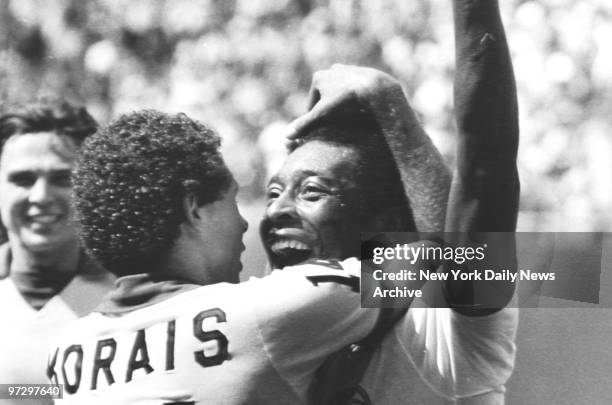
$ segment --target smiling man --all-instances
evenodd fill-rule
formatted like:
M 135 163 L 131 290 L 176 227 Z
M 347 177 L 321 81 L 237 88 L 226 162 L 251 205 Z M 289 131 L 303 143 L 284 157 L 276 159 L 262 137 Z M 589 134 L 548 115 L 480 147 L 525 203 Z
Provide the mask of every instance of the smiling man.
M 268 203 L 264 220 L 261 226 L 262 239 L 272 266 L 277 269 L 312 258 L 335 258 L 358 257 L 360 249 L 360 232 L 365 229 L 392 231 L 415 231 L 416 227 L 410 206 L 403 191 L 399 174 L 389 150 L 384 143 L 374 120 L 364 115 L 356 115 L 340 123 L 328 123 L 310 132 L 305 143 L 292 145 L 292 150 L 281 169 L 269 182 L 267 190 Z M 440 173 L 444 177 L 444 166 Z
M 61 102 L 47 101 L 15 108 L 0 117 L 0 216 L 9 240 L 0 247 L 0 316 L 5 327 L 0 335 L 0 383 L 45 383 L 44 367 L 47 341 L 62 327 L 90 310 L 109 287 L 111 279 L 80 250 L 72 208 L 70 174 L 78 149 L 85 138 L 96 131 L 96 123 L 84 108 Z
M 64 384 L 66 391 L 62 403 L 89 404 L 132 404 L 138 402 L 160 404 L 305 404 L 308 388 L 316 370 L 329 355 L 351 342 L 365 337 L 374 327 L 379 310 L 361 308 L 358 287 L 361 268 L 356 259 L 330 263 L 313 263 L 274 272 L 268 276 L 238 283 L 243 232 L 248 228 L 236 205 L 237 185 L 219 153 L 220 138 L 209 128 L 183 114 L 170 115 L 149 109 L 124 115 L 86 141 L 74 172 L 75 204 L 85 245 L 106 268 L 120 277 L 111 293 L 94 312 L 66 328 L 51 347 L 47 372 L 51 382 Z M 296 250 L 313 248 L 308 239 L 314 235 L 304 234 L 289 244 Z M 306 197 L 318 191 L 305 188 Z M 286 249 L 282 241 L 277 249 Z
M 445 218 L 439 201 L 446 201 L 447 178 L 445 170 L 407 102 L 398 81 L 384 73 L 368 68 L 340 65 L 315 73 L 312 84 L 310 112 L 292 122 L 289 136 L 297 142 L 278 174 L 269 183 L 267 208 L 261 227 L 263 241 L 273 267 L 294 263 L 307 258 L 345 258 L 359 253 L 360 232 L 391 232 L 416 230 L 397 213 L 411 214 L 405 198 L 397 197 L 390 182 L 402 182 L 419 230 L 440 231 L 457 232 L 456 246 L 469 246 L 471 233 L 499 232 L 501 249 L 493 264 L 515 270 L 514 236 L 518 210 L 519 184 L 516 162 L 518 143 L 518 117 L 515 81 L 498 4 L 495 0 L 455 0 L 453 4 L 457 50 L 455 85 L 455 114 L 458 128 L 456 165 Z M 362 354 L 334 358 L 336 365 L 327 368 L 312 391 L 314 404 L 399 404 L 482 405 L 504 404 L 505 384 L 513 371 L 516 348 L 514 341 L 518 322 L 518 309 L 505 306 L 514 294 L 514 283 L 498 283 L 446 282 L 424 287 L 444 299 L 445 307 L 429 306 L 430 301 L 417 299 L 408 311 L 374 347 L 371 343 L 357 353 L 371 352 L 371 359 Z M 390 153 L 375 156 L 362 147 L 364 137 L 378 144 L 379 152 L 390 149 Z M 376 125 L 363 125 L 363 114 L 369 115 Z M 380 168 L 386 163 L 398 165 L 395 171 Z
M 68 260 L 77 255 L 78 247 L 75 243 L 70 204 L 70 175 L 72 159 L 76 146 L 70 138 L 63 138 L 52 132 L 29 133 L 9 139 L 4 145 L 2 159 L 2 197 L 2 217 L 7 218 L 6 222 L 13 240 L 21 240 L 15 250 L 24 247 L 33 252 L 54 252 L 58 259 Z M 22 255 L 16 254 L 16 260 L 23 259 Z M 64 251 L 58 248 L 71 248 Z

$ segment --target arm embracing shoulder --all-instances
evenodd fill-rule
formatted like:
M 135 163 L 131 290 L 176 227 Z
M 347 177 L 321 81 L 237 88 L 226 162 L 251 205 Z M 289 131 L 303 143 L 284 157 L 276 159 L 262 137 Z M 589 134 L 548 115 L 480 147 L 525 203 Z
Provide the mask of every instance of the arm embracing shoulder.
M 359 289 L 359 277 L 351 272 L 326 266 L 307 264 L 275 271 L 271 275 L 255 281 L 248 281 L 254 285 L 250 292 L 253 309 L 262 339 L 266 344 L 266 348 L 275 367 L 287 375 L 301 376 L 315 370 L 328 355 L 349 344 L 358 341 L 367 335 L 373 328 L 378 315 L 378 309 L 361 308 Z

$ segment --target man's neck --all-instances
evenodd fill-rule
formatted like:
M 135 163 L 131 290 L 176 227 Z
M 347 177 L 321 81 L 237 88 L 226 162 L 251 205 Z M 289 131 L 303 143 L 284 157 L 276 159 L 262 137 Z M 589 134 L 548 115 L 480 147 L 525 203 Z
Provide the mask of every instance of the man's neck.
M 77 241 L 72 241 L 56 247 L 52 249 L 37 250 L 31 249 L 19 242 L 9 239 L 9 243 L 12 257 L 10 268 L 10 272 L 32 272 L 53 270 L 55 272 L 76 273 L 80 255 L 80 250 Z
M 177 280 L 181 280 L 200 285 L 206 285 L 214 283 L 209 276 L 209 270 L 205 264 L 206 260 L 203 257 L 202 249 L 198 247 L 197 243 L 193 243 L 193 241 L 185 237 L 183 232 L 167 253 L 160 261 L 166 271 L 172 272 L 172 276 Z

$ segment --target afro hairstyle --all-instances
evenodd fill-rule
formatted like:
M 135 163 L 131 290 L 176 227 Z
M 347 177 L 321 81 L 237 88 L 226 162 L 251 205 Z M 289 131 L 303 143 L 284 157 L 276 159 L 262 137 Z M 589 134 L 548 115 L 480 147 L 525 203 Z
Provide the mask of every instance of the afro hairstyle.
M 155 273 L 156 264 L 168 252 L 179 235 L 179 228 L 185 217 L 183 206 L 184 197 L 189 193 L 195 196 L 199 204 L 204 205 L 220 199 L 230 186 L 232 177 L 219 152 L 220 138 L 213 130 L 181 113 L 172 115 L 152 110 L 143 110 L 124 115 L 102 129 L 84 143 L 73 174 L 75 207 L 81 226 L 81 238 L 88 251 L 110 271 L 119 276 L 144 272 Z

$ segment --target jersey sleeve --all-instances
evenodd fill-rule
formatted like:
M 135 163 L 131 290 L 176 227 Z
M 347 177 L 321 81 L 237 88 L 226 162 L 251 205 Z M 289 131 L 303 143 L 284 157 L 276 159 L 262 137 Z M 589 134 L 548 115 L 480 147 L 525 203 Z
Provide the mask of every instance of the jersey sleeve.
M 463 315 L 448 308 L 411 308 L 406 316 L 394 329 L 392 338 L 397 340 L 423 380 L 435 391 L 448 398 L 465 398 L 495 391 L 503 393 L 505 384 L 513 370 L 516 351 L 515 339 L 518 322 L 518 309 L 509 306 L 491 315 L 478 317 Z
M 378 309 L 361 308 L 359 288 L 359 275 L 360 263 L 355 259 L 343 262 L 316 262 L 275 271 L 269 276 L 252 282 L 255 288 L 249 289 L 252 294 L 253 310 L 267 355 L 279 374 L 302 396 L 318 367 L 328 355 L 347 345 L 362 339 L 372 330 L 378 315 Z

